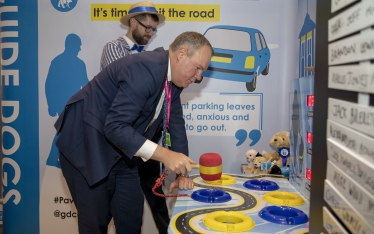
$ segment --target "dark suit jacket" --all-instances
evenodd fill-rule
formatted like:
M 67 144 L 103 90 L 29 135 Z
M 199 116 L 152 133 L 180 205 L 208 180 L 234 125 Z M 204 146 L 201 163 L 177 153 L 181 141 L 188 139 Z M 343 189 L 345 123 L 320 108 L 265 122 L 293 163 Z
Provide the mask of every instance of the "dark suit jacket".
M 93 78 L 90 82 L 71 98 L 67 103 L 64 110 L 56 122 L 55 127 L 59 136 L 56 144 L 61 153 L 84 175 L 89 185 L 93 185 L 106 177 L 113 166 L 120 158 L 125 157 L 131 160 L 135 154 L 147 139 L 151 139 L 162 122 L 164 110 L 162 109 L 158 119 L 146 130 L 148 125 L 154 116 L 156 107 L 163 91 L 168 69 L 169 55 L 163 48 L 158 48 L 153 51 L 144 52 L 121 58 L 110 64 Z M 169 130 L 171 137 L 171 150 L 183 153 L 188 156 L 188 145 L 180 98 L 180 94 L 183 89 L 172 85 L 172 100 Z

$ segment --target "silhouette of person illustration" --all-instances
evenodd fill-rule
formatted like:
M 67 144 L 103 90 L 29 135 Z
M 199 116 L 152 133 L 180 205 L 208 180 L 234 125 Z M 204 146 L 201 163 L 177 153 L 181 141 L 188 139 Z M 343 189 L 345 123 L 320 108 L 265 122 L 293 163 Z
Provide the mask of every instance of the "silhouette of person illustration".
M 75 34 L 68 34 L 65 40 L 65 48 L 64 52 L 55 57 L 51 62 L 46 80 L 45 87 L 46 98 L 47 102 L 49 115 L 55 117 L 60 115 L 66 103 L 71 96 L 77 92 L 89 82 L 85 63 L 78 56 L 82 44 L 79 36 Z M 55 144 L 57 137 L 55 135 L 46 164 L 50 166 L 54 166 L 60 169 L 60 164 L 58 160 L 59 152 Z

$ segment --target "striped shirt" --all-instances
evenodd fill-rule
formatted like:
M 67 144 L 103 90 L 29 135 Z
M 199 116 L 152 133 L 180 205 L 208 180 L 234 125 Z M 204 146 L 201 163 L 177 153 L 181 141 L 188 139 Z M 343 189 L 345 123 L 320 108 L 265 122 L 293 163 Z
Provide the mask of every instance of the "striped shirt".
M 109 64 L 114 61 L 127 55 L 138 53 L 136 50 L 132 50 L 130 49 L 134 44 L 133 42 L 124 35 L 123 36 L 118 38 L 118 39 L 112 41 L 105 44 L 101 57 L 100 64 L 100 71 L 104 68 Z

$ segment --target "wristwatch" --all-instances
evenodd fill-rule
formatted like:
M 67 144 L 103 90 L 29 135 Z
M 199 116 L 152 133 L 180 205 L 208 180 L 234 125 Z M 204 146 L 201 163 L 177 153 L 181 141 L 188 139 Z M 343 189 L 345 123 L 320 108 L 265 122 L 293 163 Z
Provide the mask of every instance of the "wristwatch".
M 188 173 L 184 174 L 181 173 L 177 174 L 176 175 L 176 179 L 178 179 L 180 177 L 184 177 L 189 178 L 189 177 Z

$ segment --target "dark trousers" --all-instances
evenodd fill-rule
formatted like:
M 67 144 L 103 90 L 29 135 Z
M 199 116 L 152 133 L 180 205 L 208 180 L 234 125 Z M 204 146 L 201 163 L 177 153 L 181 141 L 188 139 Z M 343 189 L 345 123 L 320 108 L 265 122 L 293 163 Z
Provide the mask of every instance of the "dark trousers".
M 149 205 L 152 215 L 157 227 L 160 234 L 167 234 L 167 231 L 170 220 L 166 203 L 166 199 L 163 197 L 156 196 L 152 191 L 157 179 L 160 177 L 160 162 L 152 160 L 149 160 L 145 162 L 139 157 L 136 157 L 138 162 L 138 167 L 140 179 L 140 183 L 145 197 Z M 162 185 L 156 189 L 156 193 L 164 194 L 162 190 Z
M 141 229 L 144 204 L 144 199 L 140 183 L 135 157 L 131 160 L 127 159 L 120 159 L 111 170 L 107 177 L 93 186 L 89 186 L 81 173 L 69 163 L 65 157 L 60 154 L 60 158 L 61 169 L 69 188 L 71 194 L 78 212 L 78 225 L 80 234 L 107 234 L 108 225 L 113 217 L 117 234 L 137 234 L 141 233 Z

